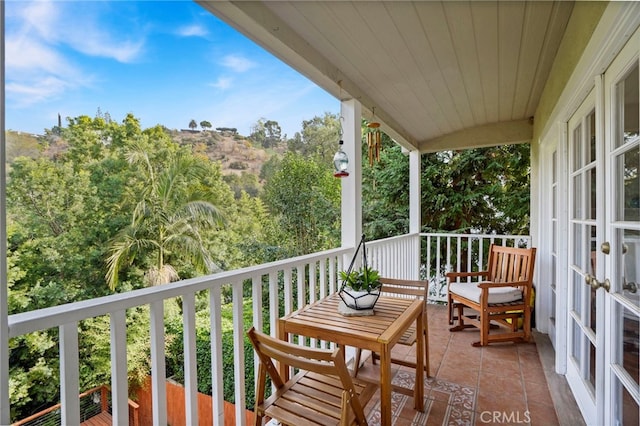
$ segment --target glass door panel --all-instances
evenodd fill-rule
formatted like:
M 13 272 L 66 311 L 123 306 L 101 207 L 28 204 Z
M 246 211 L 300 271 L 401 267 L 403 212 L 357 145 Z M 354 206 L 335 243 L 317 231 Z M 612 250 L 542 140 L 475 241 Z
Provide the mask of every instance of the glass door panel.
M 640 161 L 640 104 L 638 47 L 640 43 L 640 31 L 637 32 L 605 74 L 605 102 L 613 107 L 604 113 L 608 115 L 606 121 L 611 127 L 609 131 L 611 142 L 605 146 L 608 169 L 606 174 L 611 190 L 607 205 L 606 219 L 606 239 L 609 243 L 610 252 L 606 275 L 610 280 L 610 292 L 605 295 L 607 308 L 609 313 L 607 320 L 609 326 L 606 338 L 605 363 L 605 374 L 609 379 L 610 387 L 604 415 L 605 422 L 609 424 L 639 424 L 640 387 L 639 356 L 640 336 L 640 292 L 637 287 L 640 276 L 640 181 L 639 177 Z

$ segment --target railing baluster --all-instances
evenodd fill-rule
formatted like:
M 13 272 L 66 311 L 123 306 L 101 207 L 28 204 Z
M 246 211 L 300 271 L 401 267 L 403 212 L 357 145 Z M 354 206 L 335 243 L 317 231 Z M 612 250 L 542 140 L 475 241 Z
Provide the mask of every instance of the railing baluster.
M 284 303 L 285 315 L 293 311 L 293 305 L 292 282 L 292 269 L 289 267 L 283 271 L 284 275 L 283 277 L 284 285 Z M 276 333 L 277 327 L 271 327 L 271 335 L 275 337 Z
M 278 274 L 276 271 L 269 273 L 268 277 L 269 287 L 268 291 L 269 301 L 269 318 L 270 330 L 274 330 L 277 329 L 277 321 L 279 317 L 279 297 L 278 278 Z M 262 276 L 257 277 L 260 284 L 260 297 L 256 304 L 254 304 L 254 316 L 260 318 L 260 322 L 253 322 L 257 329 L 256 323 L 260 325 L 259 330 L 263 331 L 262 312 Z
M 77 321 L 59 326 L 60 375 L 61 397 L 62 408 L 61 411 L 61 418 L 62 424 L 74 425 L 80 423 L 79 384 L 79 366 L 78 343 L 78 326 Z
M 298 302 L 297 309 L 301 308 L 306 305 L 305 284 L 305 265 L 300 263 L 297 267 L 297 282 Z
M 164 310 L 164 301 L 161 300 L 151 303 L 150 307 L 151 351 L 151 356 L 152 364 L 151 368 L 152 376 L 152 400 L 153 422 L 154 426 L 163 426 L 167 424 L 166 397 L 166 372 L 165 349 Z
M 257 275 L 251 278 L 252 288 L 253 323 L 253 325 L 256 329 L 262 332 L 264 327 L 262 313 L 262 295 L 263 297 L 262 287 L 263 275 Z M 275 304 L 277 307 L 277 291 L 273 290 L 278 288 L 273 282 L 273 273 L 268 275 L 269 289 L 270 289 L 269 296 L 270 310 L 271 316 L 269 320 L 270 322 L 270 327 L 274 327 L 275 320 L 273 317 L 274 295 L 271 293 L 276 293 L 275 296 L 276 300 Z M 275 311 L 277 314 L 277 309 Z
M 210 320 L 210 338 L 211 362 L 212 404 L 212 412 L 214 426 L 221 426 L 225 425 L 224 412 L 223 375 L 222 327 L 221 322 L 221 287 L 218 284 L 209 290 Z
M 197 377 L 196 335 L 195 314 L 195 293 L 187 293 L 182 296 L 183 326 L 184 364 L 185 412 L 185 420 L 186 424 L 191 425 L 198 424 Z
M 233 320 L 234 328 L 233 332 L 234 336 L 234 373 L 235 395 L 235 405 L 236 425 L 242 426 L 246 424 L 245 407 L 246 407 L 245 376 L 244 345 L 244 329 L 243 310 L 244 306 L 243 295 L 243 281 L 237 281 L 232 284 L 233 288 Z
M 320 278 L 319 287 L 319 292 L 320 298 L 324 298 L 328 295 L 327 288 L 327 263 L 325 258 L 319 260 L 319 280 Z
M 127 425 L 129 421 L 128 387 L 127 352 L 126 310 L 121 310 L 110 314 L 111 360 L 112 381 L 111 385 L 112 403 L 112 419 L 114 424 L 121 425 Z

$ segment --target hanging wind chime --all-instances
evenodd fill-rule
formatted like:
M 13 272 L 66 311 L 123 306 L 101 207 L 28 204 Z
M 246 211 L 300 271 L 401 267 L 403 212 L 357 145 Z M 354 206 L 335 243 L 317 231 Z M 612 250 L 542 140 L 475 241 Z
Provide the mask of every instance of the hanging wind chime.
M 366 137 L 367 139 L 368 153 L 369 163 L 372 167 L 374 161 L 380 161 L 381 141 L 381 133 L 379 129 L 380 124 L 374 121 L 370 121 L 367 125 L 369 130 Z M 372 120 L 375 118 L 375 108 L 372 108 L 372 113 L 373 117 Z

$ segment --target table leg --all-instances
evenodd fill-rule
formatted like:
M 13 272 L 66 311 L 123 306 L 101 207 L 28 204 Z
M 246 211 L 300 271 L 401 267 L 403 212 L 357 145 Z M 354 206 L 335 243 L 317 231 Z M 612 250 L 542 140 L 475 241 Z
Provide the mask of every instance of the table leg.
M 380 405 L 381 425 L 391 425 L 392 412 L 391 405 L 391 394 L 392 390 L 391 381 L 391 349 L 388 344 L 382 344 L 380 352 Z
M 416 320 L 416 328 L 417 334 L 416 339 L 416 378 L 414 388 L 414 408 L 418 411 L 424 411 L 424 374 L 425 354 L 424 331 L 424 319 L 423 321 L 424 310 L 421 311 Z

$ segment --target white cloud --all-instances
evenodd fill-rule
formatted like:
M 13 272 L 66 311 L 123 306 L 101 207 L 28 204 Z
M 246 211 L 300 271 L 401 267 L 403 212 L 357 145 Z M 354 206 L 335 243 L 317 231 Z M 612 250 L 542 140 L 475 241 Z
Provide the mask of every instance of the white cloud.
M 139 40 L 134 42 L 130 41 L 113 42 L 108 34 L 94 33 L 86 34 L 83 38 L 80 34 L 84 31 L 78 31 L 75 37 L 68 39 L 69 44 L 78 51 L 87 55 L 92 56 L 111 58 L 124 63 L 134 62 L 140 56 L 144 46 L 144 40 Z
M 15 12 L 7 16 L 15 30 L 14 34 L 25 38 L 29 38 L 57 49 L 65 45 L 81 53 L 92 56 L 111 58 L 121 62 L 132 62 L 142 54 L 145 43 L 145 38 L 143 34 L 134 35 L 138 26 L 132 25 L 127 33 L 130 39 L 123 37 L 113 26 L 110 31 L 104 29 L 108 27 L 100 21 L 100 7 L 84 8 L 81 3 L 71 2 L 36 1 L 15 5 Z
M 14 14 L 9 13 L 6 18 L 13 18 L 20 23 L 20 30 L 23 32 L 36 32 L 39 37 L 48 38 L 56 34 L 56 23 L 59 18 L 60 7 L 56 7 L 53 2 L 43 1 L 38 2 L 29 2 L 13 4 L 10 6 L 15 7 Z
M 57 74 L 63 74 L 72 72 L 73 68 L 57 51 L 35 39 L 26 37 L 16 37 L 8 36 L 5 44 L 6 52 L 6 67 L 9 72 L 14 71 L 24 72 L 27 71 L 44 71 Z
M 229 68 L 237 72 L 245 72 L 252 68 L 256 67 L 257 65 L 256 63 L 250 60 L 239 55 L 228 55 L 223 58 L 221 65 L 223 66 Z
M 211 86 L 218 89 L 225 90 L 231 87 L 233 82 L 233 79 L 229 77 L 221 77 L 215 82 L 210 84 L 210 87 Z
M 20 108 L 27 107 L 40 102 L 44 102 L 61 95 L 69 88 L 70 83 L 53 76 L 49 76 L 42 79 L 31 81 L 27 84 L 20 82 L 10 82 L 6 84 L 6 88 L 7 98 L 13 100 L 15 105 Z
M 195 24 L 187 26 L 180 27 L 176 32 L 176 34 L 183 37 L 205 37 L 208 33 L 205 27 Z

